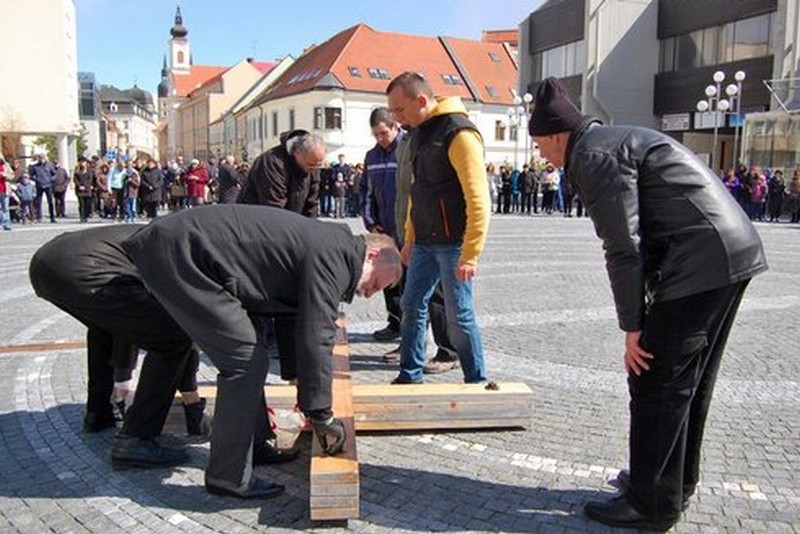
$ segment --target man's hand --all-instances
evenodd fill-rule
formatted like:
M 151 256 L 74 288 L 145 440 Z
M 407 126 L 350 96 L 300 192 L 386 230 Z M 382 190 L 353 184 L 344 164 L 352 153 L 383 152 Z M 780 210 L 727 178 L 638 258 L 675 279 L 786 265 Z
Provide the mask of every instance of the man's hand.
M 463 263 L 457 267 L 455 274 L 457 280 L 463 282 L 468 281 L 472 279 L 476 276 L 477 272 L 477 266 L 469 264 Z
M 653 355 L 643 350 L 639 344 L 641 334 L 641 330 L 638 331 L 626 332 L 625 343 L 625 352 L 624 359 L 625 367 L 627 372 L 636 374 L 638 377 L 644 371 L 651 369 L 647 360 L 652 359 Z
M 339 420 L 332 417 L 324 421 L 312 421 L 313 430 L 324 452 L 329 455 L 333 455 L 342 451 L 346 437 L 346 431 L 343 423 Z
M 385 234 L 385 232 L 382 226 L 375 224 L 377 225 L 373 225 L 369 231 L 370 233 L 379 234 Z
M 401 260 L 404 265 L 408 266 L 410 261 L 412 249 L 412 243 L 405 243 L 401 250 Z

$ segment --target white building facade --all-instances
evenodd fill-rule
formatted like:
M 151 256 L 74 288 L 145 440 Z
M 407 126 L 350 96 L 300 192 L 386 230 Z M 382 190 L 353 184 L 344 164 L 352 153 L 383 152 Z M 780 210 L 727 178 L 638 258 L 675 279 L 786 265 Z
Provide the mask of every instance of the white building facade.
M 41 136 L 55 136 L 58 148 L 58 160 L 67 168 L 71 168 L 76 160 L 75 143 L 81 132 L 78 98 L 76 9 L 74 0 L 32 0 L 20 1 L 4 0 L 2 9 L 3 39 L 7 47 L 14 45 L 14 52 L 5 54 L 0 83 L 0 132 L 21 134 L 21 153 L 4 155 L 8 157 L 28 157 L 42 149 L 35 145 L 35 139 Z M 19 73 L 28 73 L 27 78 L 34 76 L 37 83 L 21 83 L 11 78 Z M 32 20 L 40 28 L 47 28 L 32 35 Z

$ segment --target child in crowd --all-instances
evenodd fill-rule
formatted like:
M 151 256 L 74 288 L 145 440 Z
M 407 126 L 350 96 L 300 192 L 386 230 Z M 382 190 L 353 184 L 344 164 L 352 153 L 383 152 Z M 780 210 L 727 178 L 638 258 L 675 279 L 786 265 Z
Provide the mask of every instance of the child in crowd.
M 33 202 L 36 196 L 36 184 L 32 181 L 27 173 L 21 176 L 19 184 L 17 184 L 16 189 L 20 204 L 19 209 L 19 217 L 23 225 L 28 222 L 32 223 L 34 219 L 33 214 Z

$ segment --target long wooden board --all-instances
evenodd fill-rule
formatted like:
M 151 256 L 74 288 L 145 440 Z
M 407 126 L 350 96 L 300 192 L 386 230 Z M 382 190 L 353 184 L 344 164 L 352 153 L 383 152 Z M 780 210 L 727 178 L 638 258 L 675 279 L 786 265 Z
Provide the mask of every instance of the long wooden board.
M 312 453 L 310 473 L 310 496 L 309 503 L 311 520 L 339 520 L 359 517 L 359 469 L 357 457 L 353 410 L 352 387 L 347 344 L 336 344 L 333 351 L 333 411 L 336 417 L 344 423 L 347 435 L 343 451 L 339 454 L 332 456 L 326 456 L 316 438 L 312 440 Z
M 528 428 L 532 426 L 533 403 L 533 391 L 524 383 L 500 382 L 497 390 L 488 390 L 480 384 L 464 384 L 446 383 L 415 385 L 398 385 L 352 384 L 352 390 L 355 431 L 443 430 L 458 429 Z M 274 409 L 292 409 L 296 402 L 296 390 L 294 386 L 275 386 L 266 386 L 265 391 L 268 404 Z M 170 414 L 165 430 L 182 433 L 184 426 L 183 413 L 177 401 Z M 200 394 L 207 398 L 208 408 L 213 411 L 216 388 L 212 386 L 200 386 Z

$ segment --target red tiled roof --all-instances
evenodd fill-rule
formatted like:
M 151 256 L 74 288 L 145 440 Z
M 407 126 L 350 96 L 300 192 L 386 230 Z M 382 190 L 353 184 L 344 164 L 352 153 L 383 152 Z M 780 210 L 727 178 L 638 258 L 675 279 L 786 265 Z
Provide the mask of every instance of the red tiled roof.
M 172 87 L 176 89 L 177 95 L 181 97 L 185 97 L 212 78 L 216 77 L 222 74 L 228 67 L 197 65 L 191 65 L 189 74 L 173 74 L 173 82 Z
M 447 37 L 442 39 L 444 44 L 451 52 L 461 68 L 463 75 L 475 93 L 475 98 L 481 102 L 508 105 L 513 104 L 513 94 L 512 89 L 517 90 L 517 68 L 506 47 L 501 44 Z
M 275 62 L 271 62 L 251 61 L 251 65 L 252 65 L 263 75 L 267 74 L 271 70 L 278 64 Z
M 508 43 L 516 46 L 518 43 L 518 31 L 509 29 L 510 30 L 487 30 L 483 31 L 482 42 L 502 43 Z
M 513 97 L 509 89 L 516 86 L 516 67 L 503 46 L 498 44 L 447 38 L 442 38 L 376 31 L 364 24 L 359 24 L 335 35 L 326 41 L 309 49 L 295 61 L 267 91 L 254 101 L 253 106 L 289 95 L 301 93 L 320 87 L 336 87 L 351 91 L 383 94 L 391 78 L 405 71 L 417 71 L 425 74 L 436 96 L 456 96 L 466 99 L 510 105 Z M 491 84 L 496 86 L 497 96 L 491 98 L 485 86 Z M 489 52 L 494 53 L 500 62 L 492 61 Z M 475 79 L 471 89 L 469 79 Z

